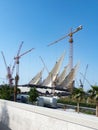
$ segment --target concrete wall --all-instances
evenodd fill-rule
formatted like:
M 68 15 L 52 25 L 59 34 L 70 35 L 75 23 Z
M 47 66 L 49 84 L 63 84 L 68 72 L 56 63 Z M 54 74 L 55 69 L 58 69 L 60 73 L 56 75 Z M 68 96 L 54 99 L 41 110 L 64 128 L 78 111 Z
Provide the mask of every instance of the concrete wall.
M 5 129 L 8 130 L 98 130 L 98 118 L 94 116 L 86 115 L 75 113 L 63 111 L 55 109 L 52 109 L 46 108 L 30 105 L 19 103 L 12 102 L 3 100 L 0 100 L 0 127 L 2 123 L 4 125 L 9 129 Z M 1 128 L 0 130 L 2 130 Z

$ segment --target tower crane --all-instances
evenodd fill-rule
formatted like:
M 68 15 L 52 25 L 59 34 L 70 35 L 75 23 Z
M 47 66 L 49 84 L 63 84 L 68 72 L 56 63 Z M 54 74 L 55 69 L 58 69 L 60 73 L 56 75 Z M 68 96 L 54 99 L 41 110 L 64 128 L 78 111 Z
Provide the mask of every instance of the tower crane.
M 7 73 L 7 75 L 8 83 L 11 87 L 13 83 L 12 80 L 13 80 L 12 76 L 14 69 L 11 71 L 11 67 L 7 65 L 3 51 L 1 51 L 2 56 L 4 61 Z
M 41 60 L 48 74 L 49 74 L 49 71 L 44 61 L 40 55 L 39 57 Z
M 83 77 L 83 81 L 82 82 L 80 78 L 80 86 L 83 87 L 84 87 L 84 85 L 85 79 L 87 83 L 91 86 L 91 85 L 87 79 L 86 76 L 87 71 L 88 67 L 88 65 L 87 63 L 84 74 L 80 72 L 81 76 Z
M 14 101 L 16 101 L 17 93 L 17 89 L 19 78 L 19 59 L 26 54 L 32 51 L 34 48 L 31 49 L 21 54 L 20 53 L 23 43 L 23 40 L 19 47 L 19 49 L 16 56 L 14 58 L 15 62 L 14 67 L 16 63 L 16 72 L 15 81 L 14 94 Z M 14 69 L 14 68 L 13 67 L 13 69 Z
M 82 29 L 82 25 L 81 25 L 78 27 L 77 27 L 73 32 L 71 28 L 71 32 L 64 36 L 53 42 L 48 45 L 49 46 L 55 44 L 64 39 L 67 37 L 71 37 L 69 39 L 70 46 L 69 55 L 69 62 L 70 68 L 69 66 L 70 70 L 73 68 L 73 34 L 74 34 Z

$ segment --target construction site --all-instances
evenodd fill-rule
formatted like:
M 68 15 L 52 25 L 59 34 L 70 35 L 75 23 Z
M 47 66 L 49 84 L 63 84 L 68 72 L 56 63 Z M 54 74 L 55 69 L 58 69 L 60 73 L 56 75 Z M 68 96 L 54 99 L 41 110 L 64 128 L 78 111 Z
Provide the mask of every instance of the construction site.
M 0 71 L 0 130 L 98 130 L 98 66 L 97 58 L 98 42 L 98 33 L 97 29 L 98 25 L 98 0 L 85 0 L 87 1 L 79 0 L 20 0 L 1 0 L 0 3 Z
M 22 85 L 19 85 L 19 77 L 20 79 L 19 72 L 19 68 L 20 58 L 28 53 L 29 53 L 35 49 L 33 48 L 31 48 L 31 49 L 24 52 L 25 53 L 20 54 L 22 46 L 23 46 L 23 40 L 20 45 L 17 53 L 13 60 L 14 60 L 13 66 L 8 66 L 6 60 L 5 55 L 4 57 L 4 53 L 2 50 L 1 52 L 5 66 L 7 74 L 7 84 L 11 87 L 15 86 L 14 87 L 14 100 L 16 100 L 17 94 L 17 88 L 20 88 L 22 93 L 27 92 L 29 91 L 31 87 L 36 87 L 39 93 L 43 94 L 58 95 L 65 95 L 71 92 L 75 86 L 75 78 L 79 67 L 79 63 L 76 63 L 73 67 L 73 35 L 79 31 L 82 30 L 82 26 L 81 25 L 74 30 L 71 29 L 70 33 L 69 33 L 62 37 L 47 45 L 48 47 L 58 43 L 63 40 L 67 38 L 68 36 L 69 44 L 69 59 L 68 63 L 62 70 L 62 72 L 60 72 L 62 65 L 62 64 L 65 59 L 65 52 L 62 54 L 61 55 L 55 63 L 52 69 L 50 71 L 48 68 L 45 63 L 45 62 L 41 56 L 40 55 L 40 59 L 43 65 L 43 68 L 38 72 L 37 73 L 31 80 L 32 81 L 27 81 L 29 82 Z M 48 76 L 43 80 L 42 80 L 43 78 L 44 70 L 46 70 L 48 74 Z M 83 87 L 82 81 L 80 81 L 80 86 Z

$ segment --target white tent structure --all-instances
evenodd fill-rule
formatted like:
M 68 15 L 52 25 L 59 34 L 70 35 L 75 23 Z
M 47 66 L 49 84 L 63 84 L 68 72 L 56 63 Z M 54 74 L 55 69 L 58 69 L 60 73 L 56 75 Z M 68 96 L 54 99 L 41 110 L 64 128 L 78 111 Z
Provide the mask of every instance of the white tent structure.
M 38 75 L 34 75 L 36 76 L 27 84 L 34 85 L 32 84 L 39 85 L 40 85 L 42 81 L 42 74 L 44 69 L 41 70 L 41 71 L 36 74 Z
M 63 53 L 63 54 L 56 63 L 55 65 L 45 80 L 43 81 L 42 86 L 46 86 L 53 87 L 54 86 L 54 82 L 57 77 L 58 74 L 60 70 L 62 63 L 64 59 L 65 53 Z
M 67 64 L 67 67 L 66 65 L 60 75 L 58 75 L 56 81 L 55 80 L 56 84 L 56 85 L 60 85 L 64 80 L 68 73 L 69 64 L 68 66 Z
M 76 73 L 79 66 L 79 64 L 77 63 L 74 68 L 72 68 L 68 75 L 67 75 L 63 81 L 59 86 L 62 88 L 66 89 L 72 87 L 72 84 L 75 79 Z
M 69 71 L 69 63 L 68 65 L 64 67 L 63 71 L 60 73 L 61 66 L 65 56 L 65 52 L 64 52 L 55 64 L 53 68 L 50 72 L 46 78 L 46 80 L 45 78 L 42 82 L 42 77 L 43 69 L 36 75 L 35 76 L 28 84 L 33 85 L 38 85 L 43 86 L 50 87 L 50 89 L 48 88 L 47 87 L 47 91 L 51 92 L 51 90 L 55 92 L 55 91 L 57 87 L 57 91 L 60 87 L 60 89 L 68 89 L 73 87 L 73 83 L 75 80 L 76 73 L 78 69 L 79 65 L 79 63 L 78 63 L 72 68 L 70 72 Z M 44 87 L 43 89 L 41 88 L 37 88 L 38 90 L 42 92 L 45 91 L 46 91 L 46 88 L 44 91 Z

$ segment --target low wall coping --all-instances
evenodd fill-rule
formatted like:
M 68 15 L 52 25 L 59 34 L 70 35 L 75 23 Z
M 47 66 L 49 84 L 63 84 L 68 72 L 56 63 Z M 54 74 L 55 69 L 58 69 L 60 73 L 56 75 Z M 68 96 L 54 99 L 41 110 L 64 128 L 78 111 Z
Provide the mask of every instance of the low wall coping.
M 56 109 L 52 109 L 38 106 L 36 106 L 28 104 L 21 103 L 15 102 L 5 100 L 1 100 L 0 98 L 0 103 L 3 104 L 4 104 L 5 102 L 6 106 L 16 107 L 14 108 L 22 109 L 26 111 L 28 111 L 34 113 L 35 113 L 46 116 L 60 120 L 76 124 L 90 128 L 95 129 L 93 130 L 98 130 L 98 117 L 91 115 L 84 114 L 73 112 L 68 112 L 65 110 L 66 111 Z

